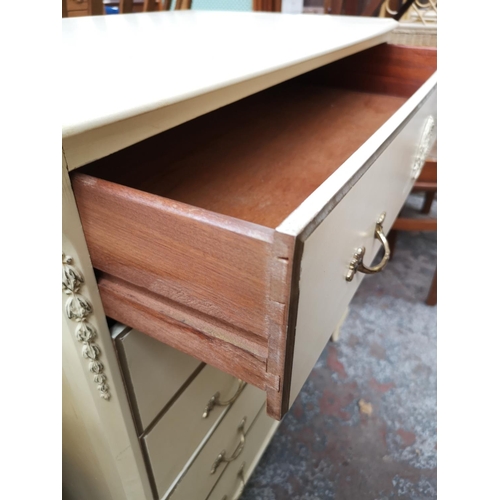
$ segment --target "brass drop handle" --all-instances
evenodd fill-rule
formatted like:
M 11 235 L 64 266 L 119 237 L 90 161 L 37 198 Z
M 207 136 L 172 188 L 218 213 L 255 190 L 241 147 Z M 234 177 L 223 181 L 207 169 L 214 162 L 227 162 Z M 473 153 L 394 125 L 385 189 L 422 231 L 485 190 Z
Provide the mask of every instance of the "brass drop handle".
M 373 267 L 368 267 L 363 264 L 363 258 L 366 250 L 365 247 L 357 248 L 349 265 L 349 269 L 346 275 L 346 281 L 352 281 L 356 272 L 358 271 L 367 274 L 372 274 L 377 273 L 383 270 L 390 258 L 390 249 L 388 241 L 383 231 L 382 225 L 387 213 L 383 212 L 377 221 L 375 231 L 375 238 L 381 242 L 384 248 L 384 255 L 380 263 Z
M 240 497 L 243 491 L 245 484 L 244 472 L 245 462 L 243 462 L 240 468 L 237 473 L 237 479 L 239 479 L 240 483 L 240 487 L 239 487 L 237 495 L 232 497 L 233 500 L 236 498 L 236 499 Z M 229 500 L 228 496 L 224 495 L 221 500 Z
M 245 442 L 245 437 L 244 426 L 246 422 L 246 417 L 244 417 L 238 426 L 237 430 L 240 436 L 240 440 L 235 450 L 232 455 L 227 459 L 225 455 L 227 451 L 223 450 L 219 453 L 214 462 L 211 469 L 210 474 L 214 474 L 221 463 L 226 462 L 232 462 L 240 455 L 244 448 Z
M 202 415 L 202 418 L 207 418 L 212 410 L 215 406 L 228 406 L 235 402 L 238 397 L 244 388 L 245 384 L 242 380 L 239 380 L 239 384 L 236 392 L 233 397 L 225 401 L 220 401 L 220 393 L 216 392 L 210 399 L 207 404 Z

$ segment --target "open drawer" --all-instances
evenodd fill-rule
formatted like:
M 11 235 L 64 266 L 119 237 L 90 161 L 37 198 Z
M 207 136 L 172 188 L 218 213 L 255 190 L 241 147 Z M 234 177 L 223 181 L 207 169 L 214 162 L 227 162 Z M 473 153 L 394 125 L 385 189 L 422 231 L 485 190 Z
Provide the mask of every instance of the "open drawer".
M 384 233 L 390 229 L 435 138 L 436 100 L 436 50 L 408 48 L 384 44 L 364 51 L 258 93 L 183 124 L 73 172 L 72 183 L 106 314 L 267 392 L 267 413 L 280 420 L 290 407 L 363 278 L 363 265 L 368 267 L 380 246 Z M 364 247 L 364 256 L 354 256 L 358 247 Z M 386 218 L 377 226 L 380 215 Z

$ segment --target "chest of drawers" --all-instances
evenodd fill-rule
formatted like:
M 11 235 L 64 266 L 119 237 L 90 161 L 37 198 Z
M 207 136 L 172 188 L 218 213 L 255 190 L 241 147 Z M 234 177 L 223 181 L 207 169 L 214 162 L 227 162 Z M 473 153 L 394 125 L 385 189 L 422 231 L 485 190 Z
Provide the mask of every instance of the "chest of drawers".
M 388 247 L 380 264 L 370 267 L 403 203 L 434 140 L 436 131 L 436 50 L 404 48 L 383 43 L 396 24 L 390 20 L 255 14 L 179 12 L 115 16 L 111 19 L 65 20 L 65 42 L 74 57 L 91 33 L 96 47 L 111 42 L 126 45 L 134 34 L 133 50 L 107 66 L 100 58 L 69 63 L 69 70 L 85 79 L 119 72 L 126 85 L 106 100 L 98 94 L 68 107 L 63 133 L 63 269 L 67 398 L 72 409 L 84 407 L 78 438 L 75 412 L 66 427 L 81 453 L 105 465 L 94 482 L 102 498 L 206 498 L 211 494 L 236 495 L 242 466 L 249 474 L 279 421 L 289 409 L 365 274 L 378 271 L 387 263 Z M 156 46 L 182 40 L 181 49 L 160 63 L 154 58 Z M 82 464 L 68 460 L 68 490 L 79 491 Z M 125 88 L 143 80 L 145 93 L 128 96 Z M 110 336 L 108 325 L 114 321 L 133 327 Z M 137 44 L 153 52 L 140 59 Z M 220 457 L 213 473 L 206 468 Z

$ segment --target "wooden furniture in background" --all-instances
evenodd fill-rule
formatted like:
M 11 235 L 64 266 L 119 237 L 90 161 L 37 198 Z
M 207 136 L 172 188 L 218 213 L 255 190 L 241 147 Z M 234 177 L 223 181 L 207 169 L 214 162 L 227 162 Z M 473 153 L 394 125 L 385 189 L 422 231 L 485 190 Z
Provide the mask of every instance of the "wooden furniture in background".
M 367 16 L 373 16 L 381 6 L 383 0 L 324 0 L 324 10 L 325 14 L 338 15 Z
M 254 11 L 277 12 L 281 12 L 282 6 L 282 0 L 253 0 L 253 9 Z
M 76 17 L 92 15 L 104 15 L 104 5 L 111 7 L 118 7 L 121 14 L 127 13 L 146 12 L 162 10 L 171 10 L 172 4 L 175 1 L 174 10 L 186 10 L 191 9 L 192 0 L 112 0 L 107 1 L 99 0 L 62 0 L 62 17 Z
M 62 0 L 62 17 L 78 17 L 92 15 L 100 15 L 104 14 L 104 9 L 102 0 Z
M 424 192 L 425 196 L 423 205 L 421 211 L 422 214 L 429 214 L 432 204 L 437 193 L 437 158 L 430 158 L 426 162 L 418 179 L 415 183 L 412 192 Z M 426 231 L 437 232 L 437 219 L 433 217 L 423 218 L 400 217 L 396 219 L 388 236 L 389 241 L 392 253 L 391 258 L 394 256 L 397 242 L 397 236 L 399 231 Z M 433 306 L 437 304 L 437 267 L 429 291 L 426 301 L 426 304 Z

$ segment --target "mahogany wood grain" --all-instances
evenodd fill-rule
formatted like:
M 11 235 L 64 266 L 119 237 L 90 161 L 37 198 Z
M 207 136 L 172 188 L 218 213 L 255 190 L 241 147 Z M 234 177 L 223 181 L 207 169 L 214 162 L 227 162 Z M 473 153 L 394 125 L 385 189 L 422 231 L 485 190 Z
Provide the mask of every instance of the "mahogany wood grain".
M 437 191 L 437 189 L 433 190 L 430 190 L 425 193 L 425 200 L 422 209 L 421 208 L 421 213 L 425 214 L 429 214 L 432 207 L 432 204 L 436 195 Z
M 426 304 L 430 306 L 435 306 L 437 303 L 437 268 L 436 268 L 431 285 L 426 301 Z
M 267 302 L 269 288 L 274 230 L 226 217 L 148 193 L 116 184 L 77 172 L 73 177 L 73 186 L 87 242 L 94 267 L 122 279 L 262 337 L 267 337 Z
M 279 421 L 288 410 L 289 397 L 292 363 L 288 347 L 293 344 L 294 328 L 288 328 L 289 322 L 289 308 L 292 289 L 292 274 L 296 264 L 295 246 L 296 240 L 291 236 L 276 232 L 273 247 L 273 257 L 274 269 L 272 274 L 273 278 L 270 288 L 270 307 L 267 369 L 269 380 L 267 391 L 267 414 Z M 273 382 L 277 385 L 273 390 L 272 386 Z
M 344 0 L 324 0 L 324 11 L 326 14 L 337 15 L 341 14 L 343 9 Z
M 134 2 L 133 0 L 119 0 L 119 10 L 120 14 L 131 13 L 133 12 Z
M 104 14 L 104 10 L 103 1 L 101 0 L 89 0 L 90 2 L 90 15 L 102 15 Z
M 282 0 L 253 0 L 252 6 L 252 10 L 256 11 L 275 12 L 281 12 L 282 6 Z
M 144 9 L 142 9 L 146 12 L 150 12 L 158 10 L 157 0 L 144 0 Z M 162 4 L 160 1 L 160 9 L 162 8 Z
M 397 96 L 410 97 L 437 70 L 437 49 L 430 47 L 410 47 L 387 44 L 382 44 L 319 68 L 303 76 L 304 80 L 314 81 L 361 91 L 380 93 Z
M 361 13 L 362 16 L 371 16 L 375 15 L 377 11 L 380 7 L 383 2 L 383 0 L 369 0 L 365 7 L 363 9 Z
M 392 227 L 393 231 L 401 230 L 410 231 L 437 231 L 437 219 L 423 219 L 409 218 L 399 217 L 395 222 Z
M 88 173 L 150 193 L 270 228 L 275 228 L 339 167 L 355 151 L 405 102 L 404 98 L 368 93 L 354 92 L 322 85 L 307 85 L 292 83 L 278 86 L 250 97 L 202 119 L 203 127 L 193 125 L 167 131 L 145 145 L 132 146 L 115 161 L 113 155 L 98 162 Z M 198 139 L 197 129 L 209 130 L 208 134 Z
M 169 308 L 165 309 L 161 307 L 161 297 L 139 291 L 136 287 L 104 275 L 99 281 L 99 289 L 107 315 L 117 316 L 129 326 L 141 331 L 146 331 L 150 336 L 221 370 L 264 390 L 268 387 L 269 381 L 266 372 L 266 362 L 265 357 L 261 357 L 216 338 L 211 337 L 181 321 L 172 318 Z
M 347 15 L 356 15 L 358 14 L 359 4 L 359 0 L 345 0 L 344 3 L 344 14 Z
M 67 13 L 69 13 L 73 11 L 84 11 L 86 12 L 85 16 L 89 14 L 89 5 L 88 0 L 79 0 L 81 1 L 73 0 L 65 0 L 64 3 L 66 3 Z
M 424 165 L 416 183 L 416 185 L 423 182 L 437 184 L 437 160 L 427 160 Z

